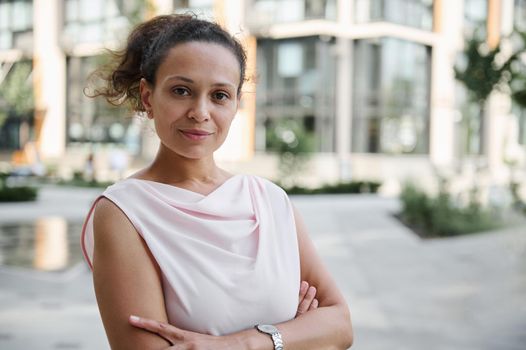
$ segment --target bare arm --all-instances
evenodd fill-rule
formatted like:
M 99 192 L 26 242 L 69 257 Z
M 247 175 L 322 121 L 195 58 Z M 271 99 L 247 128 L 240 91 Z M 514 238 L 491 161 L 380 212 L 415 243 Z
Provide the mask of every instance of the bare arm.
M 94 214 L 94 235 L 95 243 L 93 263 L 93 277 L 97 301 L 108 339 L 113 350 L 154 349 L 163 349 L 169 346 L 168 342 L 159 336 L 131 326 L 128 322 L 129 314 L 140 314 L 163 322 L 167 322 L 159 269 L 144 242 L 124 213 L 112 202 L 104 197 L 98 201 Z
M 316 293 L 316 299 L 320 301 L 318 308 L 311 309 L 307 312 L 292 320 L 276 325 L 282 334 L 286 350 L 333 349 L 346 349 L 352 345 L 353 337 L 349 309 L 336 284 L 324 266 L 307 234 L 304 224 L 297 212 L 295 211 L 301 266 L 301 278 L 314 286 L 318 286 Z M 162 323 L 148 319 L 142 318 L 138 320 L 131 320 L 132 324 L 171 339 L 174 344 L 192 344 L 194 349 L 233 349 L 272 350 L 273 346 L 270 336 L 260 333 L 254 328 L 225 336 L 217 337 L 190 332 Z
M 300 255 L 301 271 L 301 279 L 306 281 L 310 284 L 317 287 L 316 297 L 319 302 L 319 307 L 306 313 L 293 320 L 276 325 L 282 334 L 284 341 L 287 350 L 304 349 L 346 349 L 352 345 L 353 335 L 349 309 L 335 282 L 327 271 L 307 233 L 306 226 L 295 208 L 294 213 L 296 222 Z M 249 349 L 272 349 L 272 341 L 268 335 L 260 334 L 255 330 L 248 330 L 238 334 Z
M 300 253 L 301 271 L 301 278 L 317 288 L 316 296 L 319 301 L 319 308 L 306 313 L 301 317 L 278 326 L 282 333 L 288 349 L 346 349 L 352 345 L 353 339 L 352 327 L 349 309 L 344 298 L 330 274 L 325 267 L 308 235 L 304 222 L 294 207 L 294 212 L 297 230 Z

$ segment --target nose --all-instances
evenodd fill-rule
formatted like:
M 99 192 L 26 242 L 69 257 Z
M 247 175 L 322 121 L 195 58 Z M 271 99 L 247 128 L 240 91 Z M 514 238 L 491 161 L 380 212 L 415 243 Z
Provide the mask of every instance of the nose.
M 188 118 L 195 120 L 197 122 L 202 122 L 206 121 L 210 119 L 210 113 L 209 109 L 208 102 L 205 98 L 201 98 L 201 97 L 196 99 L 194 103 L 191 107 L 188 113 Z

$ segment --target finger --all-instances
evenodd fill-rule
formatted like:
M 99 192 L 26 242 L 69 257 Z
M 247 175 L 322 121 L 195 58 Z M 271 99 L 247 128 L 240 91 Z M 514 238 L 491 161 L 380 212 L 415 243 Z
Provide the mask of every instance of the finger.
M 309 285 L 306 281 L 302 281 L 300 285 L 299 298 L 298 304 L 300 304 L 303 300 L 306 294 L 309 287 Z
M 304 298 L 300 304 L 299 303 L 297 314 L 302 314 L 306 312 L 309 308 L 312 302 L 316 295 L 316 289 L 314 286 L 310 286 L 308 289 L 306 294 Z
M 319 304 L 319 303 L 318 299 L 315 298 L 310 305 L 308 311 L 310 311 L 318 308 Z
M 168 341 L 173 345 L 176 341 L 182 339 L 182 331 L 179 329 L 171 325 L 157 321 L 132 315 L 129 319 L 130 324 L 136 327 L 146 330 L 150 332 L 155 333 L 162 337 Z

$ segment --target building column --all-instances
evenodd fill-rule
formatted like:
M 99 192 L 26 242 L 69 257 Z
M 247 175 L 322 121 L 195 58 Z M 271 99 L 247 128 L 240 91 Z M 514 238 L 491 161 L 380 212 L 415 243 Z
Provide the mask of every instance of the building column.
M 455 159 L 455 124 L 458 114 L 455 108 L 455 84 L 454 67 L 456 56 L 463 44 L 462 40 L 463 10 L 461 2 L 454 0 L 434 0 L 434 31 L 436 35 L 436 41 L 432 48 L 430 112 L 430 132 L 429 155 L 431 163 L 440 171 L 451 172 L 456 164 L 461 159 Z
M 249 161 L 254 157 L 255 145 L 256 111 L 256 84 L 254 79 L 256 74 L 257 41 L 255 37 L 249 34 L 248 30 L 244 27 L 245 3 L 234 0 L 216 0 L 214 4 L 214 11 L 216 20 L 231 34 L 235 37 L 243 44 L 247 57 L 245 76 L 246 80 L 243 86 L 242 95 L 236 116 L 233 121 L 227 138 L 224 143 L 216 153 L 216 159 L 220 161 Z
M 339 179 L 343 182 L 352 178 L 351 152 L 352 122 L 352 65 L 353 61 L 352 50 L 352 42 L 349 38 L 339 37 L 336 40 L 336 60 L 337 64 L 336 83 L 336 150 L 339 166 Z M 338 0 L 338 24 L 341 26 L 350 26 L 352 21 L 352 7 L 355 1 L 342 0 Z
M 65 56 L 59 44 L 61 23 L 60 8 L 62 2 L 57 0 L 33 0 L 34 33 L 33 76 L 35 96 L 35 135 L 37 147 L 41 159 L 58 158 L 65 154 L 66 126 L 65 108 L 66 104 L 66 63 Z
M 492 181 L 496 183 L 506 183 L 509 175 L 509 169 L 506 163 L 506 149 L 516 141 L 511 139 L 510 128 L 514 118 L 510 115 L 511 107 L 511 97 L 507 94 L 496 91 L 491 94 L 488 103 L 485 125 L 486 125 L 485 136 L 485 146 L 488 165 Z M 512 54 L 512 48 L 509 42 L 501 42 L 501 36 L 505 36 L 511 34 L 513 27 L 513 0 L 489 0 L 488 5 L 488 17 L 487 26 L 488 34 L 487 41 L 489 46 L 494 48 L 501 43 L 502 54 L 508 57 Z

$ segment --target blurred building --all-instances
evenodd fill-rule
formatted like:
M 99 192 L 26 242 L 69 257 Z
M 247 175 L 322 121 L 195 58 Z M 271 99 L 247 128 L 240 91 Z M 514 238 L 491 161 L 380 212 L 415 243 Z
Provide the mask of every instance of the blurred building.
M 283 120 L 294 120 L 315 138 L 315 152 L 304 180 L 309 183 L 350 179 L 378 179 L 394 191 L 403 179 L 413 177 L 424 183 L 433 183 L 436 174 L 464 179 L 468 182 L 475 178 L 495 183 L 508 181 L 510 162 L 525 168 L 526 116 L 504 93 L 494 93 L 490 100 L 490 112 L 483 123 L 467 98 L 463 87 L 455 80 L 453 68 L 464 45 L 464 38 L 479 29 L 485 33 L 490 46 L 495 45 L 515 27 L 526 29 L 526 0 L 173 0 L 0 0 L 0 91 L 11 90 L 16 75 L 19 95 L 33 91 L 34 109 L 18 113 L 11 110 L 0 117 L 0 154 L 9 161 L 29 162 L 32 154 L 62 170 L 81 169 L 88 154 L 93 153 L 104 177 L 104 168 L 116 150 L 127 151 L 132 167 L 142 165 L 156 152 L 156 142 L 148 123 L 123 110 L 108 107 L 103 101 L 88 99 L 83 95 L 87 74 L 103 62 L 100 49 L 119 47 L 132 24 L 146 14 L 194 11 L 201 16 L 217 20 L 244 42 L 248 52 L 251 79 L 246 86 L 241 107 L 226 144 L 218 153 L 218 159 L 232 170 L 254 172 L 271 177 L 276 177 L 276 159 L 268 151 L 273 149 L 271 135 Z

